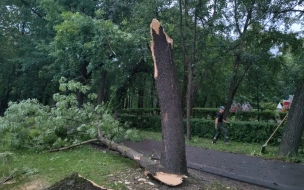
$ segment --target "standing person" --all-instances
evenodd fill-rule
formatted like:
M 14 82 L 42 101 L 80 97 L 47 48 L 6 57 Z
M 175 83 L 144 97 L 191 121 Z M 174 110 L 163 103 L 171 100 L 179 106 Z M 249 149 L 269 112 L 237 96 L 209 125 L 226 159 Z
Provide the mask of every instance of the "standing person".
M 224 140 L 226 144 L 229 144 L 228 140 L 229 136 L 228 138 L 228 132 L 226 128 L 224 126 L 223 122 L 227 123 L 227 121 L 223 119 L 223 113 L 225 109 L 225 107 L 224 106 L 220 106 L 220 108 L 219 112 L 217 112 L 215 121 L 215 125 L 216 133 L 213 139 L 212 143 L 215 144 L 218 138 L 218 137 L 222 131 L 224 134 Z

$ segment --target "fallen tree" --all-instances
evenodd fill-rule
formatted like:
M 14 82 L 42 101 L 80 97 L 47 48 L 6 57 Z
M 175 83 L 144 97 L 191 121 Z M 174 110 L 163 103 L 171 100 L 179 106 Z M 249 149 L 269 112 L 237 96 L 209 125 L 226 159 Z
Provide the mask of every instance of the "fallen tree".
M 89 143 L 98 141 L 98 139 L 93 139 L 85 141 L 66 147 L 59 148 L 57 149 L 53 149 L 48 152 L 55 152 L 65 150 L 76 147 L 77 146 Z
M 143 168 L 145 168 L 145 175 L 149 175 L 167 185 L 171 186 L 175 186 L 179 185 L 184 181 L 182 180 L 188 176 L 183 175 L 171 174 L 173 173 L 168 172 L 166 168 L 157 160 L 153 160 L 134 150 L 122 144 L 119 144 L 106 138 L 99 128 L 97 129 L 98 133 L 98 138 L 89 140 L 82 142 L 78 143 L 74 145 L 57 149 L 50 150 L 49 152 L 53 152 L 65 150 L 89 143 L 96 142 L 96 141 L 101 143 L 102 144 L 107 146 L 109 150 L 113 150 L 130 159 L 133 160 Z
M 108 139 L 103 136 L 99 129 L 98 130 L 98 138 L 101 143 L 105 145 L 110 149 L 118 152 L 122 155 L 127 157 L 133 160 L 137 163 L 142 167 L 145 168 L 146 173 L 144 174 L 153 176 L 156 179 L 167 185 L 171 186 L 175 186 L 180 185 L 183 181 L 184 178 L 188 177 L 184 175 L 180 175 L 169 173 L 167 170 L 159 161 L 146 157 L 142 154 L 132 149 L 121 144 L 116 143 Z
M 182 119 L 182 111 L 180 98 L 178 95 L 178 81 L 176 75 L 176 69 L 173 62 L 171 51 L 173 41 L 165 32 L 158 20 L 153 19 L 150 26 L 152 39 L 151 50 L 154 63 L 154 76 L 160 102 L 162 123 L 163 145 L 164 143 L 160 161 L 151 160 L 151 158 L 148 158 L 132 149 L 108 139 L 100 132 L 100 128 L 98 126 L 98 140 L 112 150 L 116 151 L 125 156 L 137 162 L 142 167 L 147 171 L 145 173 L 152 176 L 156 179 L 167 185 L 176 186 L 182 183 L 184 178 L 186 178 L 187 170 L 184 135 Z M 66 148 L 60 148 L 63 150 Z

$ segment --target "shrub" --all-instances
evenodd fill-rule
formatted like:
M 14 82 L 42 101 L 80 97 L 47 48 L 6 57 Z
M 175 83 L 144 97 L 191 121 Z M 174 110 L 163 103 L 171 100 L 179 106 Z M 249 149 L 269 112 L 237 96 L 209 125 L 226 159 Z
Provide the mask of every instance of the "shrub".
M 230 140 L 239 142 L 254 143 L 258 143 L 262 144 L 266 142 L 266 141 L 273 132 L 277 126 L 277 123 L 265 122 L 240 121 L 231 121 L 230 123 L 225 125 L 229 133 Z M 128 122 L 133 127 L 137 129 L 142 130 L 157 132 L 161 132 L 161 121 L 160 116 L 146 116 L 124 115 L 120 115 L 119 118 L 122 122 Z M 214 120 L 210 120 L 195 118 L 191 119 L 191 132 L 192 136 L 196 136 L 204 138 L 212 138 L 215 133 L 214 124 Z M 283 126 L 280 128 L 269 142 L 269 144 L 278 145 L 283 132 Z M 186 134 L 186 120 L 184 120 L 185 132 Z
M 269 110 L 270 109 L 263 111 L 239 111 L 235 113 L 230 113 L 229 118 L 234 118 L 234 120 L 245 121 L 258 121 L 271 122 L 275 122 L 277 119 L 282 118 L 287 114 L 283 112 L 278 112 L 274 110 L 276 109 Z M 144 116 L 142 115 L 148 116 L 148 115 L 152 116 L 156 116 L 160 114 L 160 109 L 158 108 L 140 108 L 138 109 L 126 109 L 120 110 L 120 114 L 123 115 L 129 115 Z M 218 110 L 218 108 L 193 108 L 192 111 L 192 118 L 197 118 L 212 119 L 215 117 L 216 113 Z M 186 110 L 184 110 L 184 115 L 186 115 Z
M 0 118 L 0 139 L 6 138 L 10 140 L 10 143 L 13 148 L 26 148 L 38 151 L 66 146 L 97 137 L 97 129 L 98 127 L 109 140 L 119 141 L 123 139 L 125 135 L 125 129 L 118 121 L 113 119 L 111 112 L 103 105 L 94 105 L 90 102 L 98 97 L 93 94 L 88 94 L 89 87 L 83 85 L 72 81 L 66 82 L 65 79 L 60 79 L 60 89 L 64 94 L 55 93 L 53 97 L 56 102 L 56 106 L 54 107 L 45 106 L 39 103 L 38 100 L 34 99 L 23 100 L 19 102 L 10 102 L 4 116 Z M 83 104 L 82 108 L 78 108 L 75 92 L 78 90 L 87 95 L 88 101 Z M 136 133 L 133 137 L 130 130 L 128 135 L 135 139 Z

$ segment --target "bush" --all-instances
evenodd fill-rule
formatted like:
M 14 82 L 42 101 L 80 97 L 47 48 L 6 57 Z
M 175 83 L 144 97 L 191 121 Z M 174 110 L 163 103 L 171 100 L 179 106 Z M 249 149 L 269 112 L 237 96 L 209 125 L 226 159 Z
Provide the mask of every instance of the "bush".
M 0 141 L 5 138 L 9 140 L 12 147 L 17 149 L 26 148 L 36 151 L 40 151 L 48 149 L 58 148 L 64 146 L 69 146 L 76 143 L 94 138 L 97 136 L 97 128 L 99 128 L 107 138 L 116 142 L 122 140 L 125 136 L 125 129 L 118 121 L 113 119 L 111 112 L 104 106 L 99 105 L 95 106 L 90 102 L 98 97 L 93 94 L 87 94 L 89 87 L 83 85 L 72 81 L 66 82 L 63 78 L 60 82 L 60 88 L 63 92 L 62 94 L 56 93 L 53 97 L 56 102 L 56 106 L 52 107 L 42 105 L 35 99 L 23 100 L 19 102 L 10 102 L 8 108 L 5 113 L 4 117 L 0 117 Z M 82 108 L 78 108 L 77 104 L 76 93 L 78 89 L 86 95 L 88 101 L 83 103 Z M 138 139 L 137 134 L 132 134 L 132 130 L 128 132 L 128 136 L 134 139 Z
M 287 114 L 283 112 L 278 112 L 273 109 L 274 110 L 256 111 L 239 111 L 235 113 L 230 113 L 229 118 L 233 118 L 234 120 L 245 121 L 255 121 L 274 122 L 280 118 L 282 119 Z M 160 115 L 160 109 L 158 108 L 142 108 L 138 109 L 126 109 L 120 110 L 120 114 L 124 115 L 149 116 L 155 116 Z M 192 118 L 196 118 L 213 119 L 218 111 L 218 108 L 193 108 L 192 111 Z M 184 110 L 184 115 L 186 115 L 186 110 Z
M 273 132 L 277 126 L 277 123 L 265 122 L 240 121 L 231 121 L 230 123 L 225 125 L 229 133 L 230 140 L 240 142 L 253 143 L 257 143 L 264 144 Z M 142 130 L 157 132 L 161 132 L 161 121 L 160 116 L 144 116 L 120 115 L 119 117 L 122 122 L 128 122 L 133 127 L 137 129 Z M 214 124 L 214 120 L 210 120 L 194 118 L 191 121 L 191 135 L 200 137 L 213 139 L 212 138 L 215 133 Z M 283 132 L 283 126 L 280 128 L 269 142 L 268 144 L 278 145 Z M 186 132 L 186 120 L 184 120 L 185 134 Z

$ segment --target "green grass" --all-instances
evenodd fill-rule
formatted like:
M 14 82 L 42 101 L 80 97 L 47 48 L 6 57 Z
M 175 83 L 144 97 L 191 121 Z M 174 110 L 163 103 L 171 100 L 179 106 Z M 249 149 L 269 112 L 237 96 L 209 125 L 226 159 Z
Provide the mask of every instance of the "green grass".
M 0 190 L 17 188 L 20 185 L 26 182 L 34 180 L 42 181 L 48 183 L 45 185 L 50 185 L 62 179 L 72 172 L 77 172 L 82 176 L 93 181 L 98 184 L 109 188 L 118 189 L 120 184 L 108 183 L 108 175 L 112 174 L 115 172 L 120 172 L 127 168 L 135 169 L 139 166 L 133 161 L 115 154 L 109 153 L 105 151 L 100 151 L 88 146 L 81 146 L 71 150 L 52 153 L 38 153 L 40 154 L 24 151 L 9 151 L 14 153 L 14 158 L 12 162 L 8 164 L 2 164 L 0 171 L 0 180 L 4 176 L 8 176 L 9 170 L 12 171 L 13 168 L 18 168 L 18 171 L 22 173 L 22 178 L 18 178 L 16 183 L 9 185 L 4 185 L 0 186 Z
M 304 153 L 303 149 L 300 149 L 299 152 L 298 156 L 290 158 L 291 157 L 280 157 L 277 155 L 279 148 L 278 146 L 272 146 L 268 145 L 266 146 L 266 150 L 264 154 L 261 153 L 262 144 L 252 143 L 231 142 L 227 146 L 223 141 L 219 140 L 216 144 L 212 144 L 212 139 L 208 139 L 196 137 L 192 137 L 191 141 L 187 140 L 186 139 L 186 144 L 192 146 L 215 150 L 228 152 L 253 156 L 261 157 L 267 159 L 276 159 L 285 161 L 290 162 L 299 162 L 304 163 Z M 161 133 L 144 131 L 141 131 L 141 135 L 148 138 L 156 140 L 161 140 Z
M 116 189 L 126 189 L 125 184 L 115 183 L 109 178 L 109 175 L 123 173 L 127 170 L 135 170 L 140 167 L 134 161 L 109 152 L 97 150 L 87 145 L 80 146 L 70 150 L 51 153 L 46 152 L 37 154 L 32 152 L 11 150 L 4 148 L 4 143 L 0 143 L 0 153 L 3 153 L 7 151 L 13 153 L 13 160 L 6 160 L 0 156 L 0 181 L 16 168 L 18 172 L 14 175 L 13 184 L 0 185 L 0 190 L 13 189 L 26 189 L 24 188 L 19 188 L 28 186 L 28 183 L 34 183 L 42 184 L 47 187 L 61 180 L 69 174 L 73 172 L 77 172 L 84 177 L 93 181 L 99 185 L 107 188 Z M 211 139 L 202 139 L 204 138 L 193 137 L 191 141 L 186 140 L 186 144 L 193 146 L 216 150 L 261 157 L 268 159 L 279 159 L 291 162 L 298 161 L 304 164 L 304 159 L 303 150 L 301 150 L 298 157 L 290 158 L 279 158 L 277 155 L 278 147 L 268 146 L 266 148 L 266 154 L 261 154 L 260 151 L 262 145 L 258 144 L 241 143 L 237 142 L 232 142 L 228 145 L 219 140 L 216 145 L 211 144 Z M 161 140 L 161 133 L 142 131 L 140 133 L 141 136 L 156 140 Z M 213 189 L 217 187 L 217 182 L 209 187 Z

